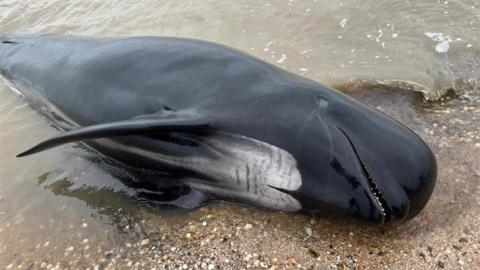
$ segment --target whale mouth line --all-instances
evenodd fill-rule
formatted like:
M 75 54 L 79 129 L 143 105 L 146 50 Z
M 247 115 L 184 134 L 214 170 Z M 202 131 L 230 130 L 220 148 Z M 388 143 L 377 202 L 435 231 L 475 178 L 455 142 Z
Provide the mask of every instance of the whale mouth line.
M 367 179 L 367 183 L 371 194 L 375 198 L 375 202 L 377 206 L 383 217 L 383 223 L 387 222 L 391 217 L 390 209 L 381 191 L 369 172 L 365 164 L 360 157 L 357 150 L 354 145 L 352 141 L 345 131 L 344 131 L 339 127 L 337 128 L 344 134 L 353 150 L 354 154 L 358 161 L 361 167 L 362 171 L 364 175 Z

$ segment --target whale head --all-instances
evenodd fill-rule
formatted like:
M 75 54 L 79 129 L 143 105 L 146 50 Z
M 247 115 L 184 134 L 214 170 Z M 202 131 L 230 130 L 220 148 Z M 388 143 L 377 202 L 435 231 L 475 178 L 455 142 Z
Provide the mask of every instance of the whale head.
M 290 194 L 302 203 L 303 211 L 307 213 L 348 217 L 378 224 L 393 223 L 414 217 L 426 206 L 435 185 L 437 167 L 435 157 L 426 143 L 412 131 L 400 123 L 383 114 L 344 95 L 333 90 L 328 98 L 317 98 L 315 107 L 308 115 L 301 132 L 301 144 L 295 156 L 302 175 L 302 186 L 295 192 Z

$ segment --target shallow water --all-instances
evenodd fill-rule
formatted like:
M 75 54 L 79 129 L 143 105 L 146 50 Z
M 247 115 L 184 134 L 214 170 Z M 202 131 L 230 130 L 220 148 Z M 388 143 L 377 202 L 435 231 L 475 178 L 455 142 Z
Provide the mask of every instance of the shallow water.
M 216 204 L 191 212 L 161 209 L 137 196 L 135 191 L 104 170 L 104 163 L 79 147 L 71 146 L 63 147 L 19 160 L 13 157 L 34 143 L 57 133 L 47 121 L 11 92 L 5 83 L 0 84 L 0 268 L 35 268 L 51 266 L 81 268 L 95 266 L 137 267 L 169 264 L 177 267 L 196 262 L 231 268 L 255 266 L 255 260 L 280 267 L 352 267 L 356 265 L 430 267 L 465 267 L 478 265 L 480 212 L 480 88 L 480 1 L 148 1 L 38 1 L 0 1 L 0 33 L 27 34 L 57 34 L 101 36 L 157 35 L 191 37 L 214 41 L 247 51 L 258 57 L 299 74 L 338 88 L 402 121 L 417 132 L 432 146 L 439 160 L 438 184 L 431 201 L 419 217 L 401 226 L 381 230 L 350 222 L 277 213 L 229 204 Z M 439 99 L 450 89 L 454 90 L 448 98 Z

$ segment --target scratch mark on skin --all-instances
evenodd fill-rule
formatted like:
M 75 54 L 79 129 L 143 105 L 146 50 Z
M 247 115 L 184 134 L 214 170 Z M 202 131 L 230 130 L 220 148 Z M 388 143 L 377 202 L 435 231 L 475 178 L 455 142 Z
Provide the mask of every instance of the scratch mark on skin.
M 301 128 L 297 134 L 297 142 L 299 150 L 301 150 L 302 146 L 301 141 L 300 143 L 301 136 L 305 130 L 314 119 L 318 119 L 321 124 L 326 134 L 328 138 L 329 146 L 329 151 L 330 155 L 329 157 L 329 161 L 331 161 L 333 156 L 333 145 L 332 136 L 330 130 L 328 126 L 319 114 L 318 114 L 320 111 L 328 106 L 328 102 L 322 98 L 318 98 L 316 102 L 317 102 L 317 105 L 308 116 L 303 123 Z M 331 170 L 329 170 L 327 178 L 330 178 L 331 172 Z
M 300 140 L 301 136 L 305 130 L 313 120 L 315 116 L 319 117 L 318 114 L 319 111 L 327 107 L 328 106 L 328 102 L 326 100 L 319 98 L 317 98 L 317 105 L 312 111 L 305 119 L 300 129 L 297 133 L 296 139 L 298 144 L 300 145 Z
M 250 189 L 250 175 L 249 177 L 250 172 L 249 168 L 249 164 L 247 162 L 246 167 L 246 190 L 249 191 Z
M 235 171 L 237 183 L 239 185 L 241 185 L 240 176 L 239 177 L 239 172 L 238 167 Z

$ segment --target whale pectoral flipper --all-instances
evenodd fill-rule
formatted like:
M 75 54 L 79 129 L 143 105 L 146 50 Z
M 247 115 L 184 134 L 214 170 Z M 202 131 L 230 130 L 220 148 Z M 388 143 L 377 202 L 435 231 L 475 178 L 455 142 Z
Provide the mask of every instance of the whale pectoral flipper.
M 200 131 L 211 125 L 203 118 L 188 116 L 190 117 L 173 117 L 167 118 L 143 117 L 139 117 L 129 120 L 105 123 L 83 127 L 65 132 L 46 140 L 23 152 L 16 156 L 21 157 L 33 154 L 67 143 L 96 139 L 123 136 L 151 134 L 165 132 L 177 132 Z

